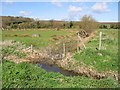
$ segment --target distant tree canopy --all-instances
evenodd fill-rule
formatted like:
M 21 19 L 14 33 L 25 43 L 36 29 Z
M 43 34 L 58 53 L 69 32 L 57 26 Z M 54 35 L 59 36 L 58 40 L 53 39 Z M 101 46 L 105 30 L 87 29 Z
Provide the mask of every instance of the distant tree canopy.
M 87 33 L 91 33 L 93 31 L 98 28 L 98 22 L 91 16 L 84 15 L 81 20 L 80 23 L 80 25 L 81 29 L 85 30 Z
M 99 25 L 99 28 L 102 29 L 118 29 L 119 27 L 117 26 L 120 26 L 116 23 L 117 24 L 113 23 L 111 24 L 103 24 Z
M 78 21 L 65 21 L 49 20 L 35 20 L 31 18 L 21 17 L 6 16 L 0 16 L 0 18 L 2 17 L 2 27 L 0 27 L 0 28 L 9 29 L 20 29 L 35 28 L 55 28 L 57 30 L 61 29 L 74 28 L 81 28 L 87 31 L 88 32 L 90 32 L 97 28 L 97 24 L 99 24 L 94 20 L 96 19 L 94 19 L 90 16 L 84 15 L 86 16 L 83 16 L 80 22 Z M 111 28 L 114 29 L 118 29 L 118 23 L 100 23 L 99 26 L 100 29 L 107 29 Z
M 0 19 L 2 17 L 2 27 L 4 28 L 8 28 L 6 27 L 10 26 L 10 28 L 15 27 L 16 27 L 21 23 L 31 22 L 35 20 L 32 20 L 34 19 L 22 17 L 18 17 L 8 16 L 0 16 Z M 12 25 L 13 26 L 11 26 L 11 25 Z

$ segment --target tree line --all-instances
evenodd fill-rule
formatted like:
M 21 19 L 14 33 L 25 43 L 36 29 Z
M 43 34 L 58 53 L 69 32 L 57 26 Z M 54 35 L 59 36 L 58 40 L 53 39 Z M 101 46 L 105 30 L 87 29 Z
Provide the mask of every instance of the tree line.
M 46 20 L 35 20 L 31 18 L 21 17 L 5 16 L 0 16 L 1 19 L 2 17 L 2 27 L 0 28 L 7 29 L 22 29 L 37 28 L 55 28 L 59 30 L 59 29 L 74 28 L 84 28 L 84 29 L 89 27 L 86 27 L 86 25 L 89 26 L 88 24 L 90 24 L 90 26 L 89 29 L 91 29 L 91 27 L 94 28 L 97 26 L 95 25 L 96 23 L 94 19 L 90 16 L 86 16 L 86 15 L 80 20 L 82 21 L 62 21 L 50 20 L 44 21 Z M 119 27 L 118 28 L 118 23 L 102 23 L 98 22 L 100 23 L 97 22 L 98 26 L 97 24 L 98 28 L 103 29 L 118 29 Z M 85 20 L 88 20 L 91 19 L 91 21 L 90 21 L 91 23 L 89 23 L 89 20 L 88 22 Z

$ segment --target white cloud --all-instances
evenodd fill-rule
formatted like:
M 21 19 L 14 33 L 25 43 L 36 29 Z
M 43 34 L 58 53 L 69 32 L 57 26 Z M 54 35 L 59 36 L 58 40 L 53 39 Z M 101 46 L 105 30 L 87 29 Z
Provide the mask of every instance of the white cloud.
M 39 17 L 35 16 L 28 16 L 31 18 L 35 19 L 39 19 Z
M 6 0 L 5 2 L 9 4 L 11 4 L 15 1 L 13 0 Z
M 29 15 L 32 13 L 29 11 L 19 11 L 19 15 L 20 14 L 24 16 Z
M 14 0 L 7 0 L 4 2 L 14 2 Z
M 52 0 L 51 3 L 59 7 L 63 6 L 62 5 L 62 3 L 58 0 Z
M 74 0 L 74 2 L 80 2 L 82 0 Z
M 105 1 L 101 0 L 71 0 L 74 2 L 119 2 L 119 0 L 103 0 Z
M 70 5 L 69 7 L 69 11 L 75 13 L 83 11 L 82 10 L 82 8 L 80 7 L 78 7 Z
M 68 15 L 68 19 L 69 21 L 78 19 L 83 9 L 82 7 L 78 6 L 76 6 L 70 5 L 68 9 L 69 13 Z
M 14 0 L 14 2 L 49 2 L 53 1 L 66 2 L 77 2 L 75 1 L 80 2 L 119 2 L 119 0 L 103 0 L 105 1 L 101 0 Z M 1 0 L 3 2 L 8 1 L 10 0 Z
M 85 2 L 89 0 L 87 0 L 73 0 L 73 2 Z
M 111 10 L 107 8 L 109 7 L 108 6 L 106 2 L 98 2 L 100 3 L 96 3 L 92 6 L 92 10 L 97 13 L 101 13 L 108 12 Z

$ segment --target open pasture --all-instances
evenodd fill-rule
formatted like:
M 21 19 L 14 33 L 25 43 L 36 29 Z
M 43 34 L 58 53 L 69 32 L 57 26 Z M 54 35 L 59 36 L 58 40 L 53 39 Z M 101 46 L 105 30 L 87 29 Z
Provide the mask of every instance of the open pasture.
M 65 40 L 64 39 L 69 37 L 71 35 L 75 33 L 76 33 L 77 30 L 62 30 L 58 31 L 50 29 L 48 30 L 41 30 L 37 29 L 33 30 L 31 29 L 27 29 L 29 30 L 15 30 L 3 31 L 2 34 L 3 40 L 13 40 L 21 42 L 29 46 L 32 45 L 35 47 L 39 48 L 40 47 L 44 47 L 48 45 L 53 44 L 61 40 Z

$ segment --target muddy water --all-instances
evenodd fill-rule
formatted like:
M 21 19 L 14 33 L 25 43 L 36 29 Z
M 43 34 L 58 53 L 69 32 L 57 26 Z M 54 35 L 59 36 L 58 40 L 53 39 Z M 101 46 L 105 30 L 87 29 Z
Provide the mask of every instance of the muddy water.
M 79 75 L 71 71 L 64 70 L 56 65 L 51 65 L 40 63 L 38 63 L 37 66 L 38 66 L 45 70 L 49 72 L 53 72 L 58 73 L 58 72 L 66 76 L 77 76 Z

